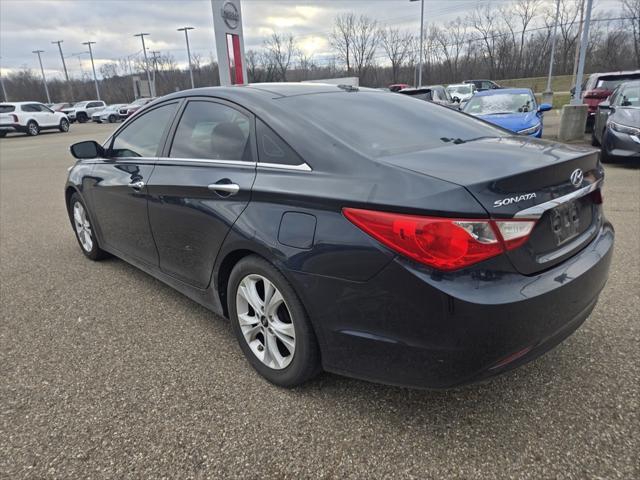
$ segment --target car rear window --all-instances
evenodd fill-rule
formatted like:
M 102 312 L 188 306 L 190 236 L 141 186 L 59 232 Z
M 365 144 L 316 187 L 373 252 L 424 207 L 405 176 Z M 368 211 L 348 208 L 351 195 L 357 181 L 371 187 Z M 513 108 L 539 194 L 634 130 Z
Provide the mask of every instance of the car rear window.
M 380 92 L 359 91 L 355 92 L 309 94 L 280 98 L 277 102 L 282 102 L 320 128 L 355 149 L 373 157 L 380 157 L 423 150 L 484 137 L 500 137 L 508 135 L 505 131 L 464 114 L 445 107 L 422 101 L 403 95 Z
M 15 106 L 11 105 L 0 105 L 0 113 L 7 113 L 14 112 L 15 110 Z
M 608 90 L 614 90 L 617 86 L 626 81 L 640 79 L 640 74 L 631 74 L 629 75 L 624 75 L 609 77 L 601 77 L 598 79 L 594 88 L 598 88 Z

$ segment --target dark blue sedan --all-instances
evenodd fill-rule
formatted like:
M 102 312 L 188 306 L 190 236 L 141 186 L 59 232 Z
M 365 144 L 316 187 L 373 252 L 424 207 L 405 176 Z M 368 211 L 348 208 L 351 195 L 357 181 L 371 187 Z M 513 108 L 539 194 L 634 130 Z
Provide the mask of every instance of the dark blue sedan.
M 534 95 L 530 89 L 514 89 L 489 90 L 478 92 L 468 101 L 463 110 L 464 112 L 478 117 L 518 134 L 540 138 L 543 130 L 543 117 L 542 113 L 551 109 L 551 105 L 545 103 L 538 105 Z
M 187 90 L 159 98 L 130 118 L 102 144 L 86 140 L 71 147 L 77 162 L 70 170 L 64 193 L 70 221 L 83 255 L 94 261 L 113 254 L 152 275 L 230 321 L 242 352 L 258 373 L 279 386 L 296 386 L 323 370 L 380 382 L 423 387 L 447 387 L 486 378 L 530 361 L 561 342 L 589 316 L 606 281 L 613 248 L 614 231 L 602 212 L 600 189 L 604 174 L 596 151 L 516 135 L 456 111 L 406 97 L 363 88 L 330 85 L 285 83 Z

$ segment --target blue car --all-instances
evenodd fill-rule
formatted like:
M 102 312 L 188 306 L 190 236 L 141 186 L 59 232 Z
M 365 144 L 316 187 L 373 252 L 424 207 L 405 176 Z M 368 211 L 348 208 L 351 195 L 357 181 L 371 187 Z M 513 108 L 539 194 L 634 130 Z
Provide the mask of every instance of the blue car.
M 538 106 L 534 95 L 530 89 L 518 88 L 489 90 L 476 93 L 463 108 L 464 112 L 473 115 L 518 134 L 541 138 L 543 129 L 543 117 L 542 113 L 553 108 L 550 104 L 543 103 Z

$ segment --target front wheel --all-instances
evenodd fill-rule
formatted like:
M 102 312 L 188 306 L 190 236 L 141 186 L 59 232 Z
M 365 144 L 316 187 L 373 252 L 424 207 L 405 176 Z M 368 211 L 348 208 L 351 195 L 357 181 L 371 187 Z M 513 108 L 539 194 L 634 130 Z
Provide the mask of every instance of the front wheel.
M 228 297 L 228 307 L 233 330 L 245 356 L 257 372 L 272 383 L 284 387 L 291 387 L 299 385 L 316 375 L 320 370 L 320 354 L 315 335 L 302 303 L 289 283 L 277 269 L 262 258 L 255 256 L 247 256 L 234 267 L 229 280 Z
M 88 120 L 88 118 L 86 114 L 84 113 L 79 113 L 77 116 L 77 121 L 80 123 L 86 123 Z
M 60 122 L 59 129 L 61 132 L 65 133 L 69 131 L 69 122 L 68 120 L 63 118 Z
M 117 119 L 115 115 L 111 114 L 113 115 L 109 115 L 108 119 L 109 123 L 115 123 Z
M 78 242 L 84 255 L 94 261 L 108 257 L 108 253 L 101 249 L 97 239 L 87 211 L 83 202 L 78 194 L 74 193 L 71 198 L 69 204 L 69 215 L 73 225 Z

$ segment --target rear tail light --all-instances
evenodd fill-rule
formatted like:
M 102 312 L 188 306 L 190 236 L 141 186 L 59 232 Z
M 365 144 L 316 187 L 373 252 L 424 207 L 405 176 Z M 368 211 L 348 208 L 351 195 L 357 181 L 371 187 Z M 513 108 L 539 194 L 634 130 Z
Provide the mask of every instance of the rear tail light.
M 463 219 L 419 216 L 348 208 L 344 208 L 343 213 L 346 218 L 363 231 L 393 250 L 414 260 L 437 269 L 447 271 L 459 269 L 482 261 L 518 247 L 526 242 L 535 224 L 534 220 L 496 221 L 485 219 Z

